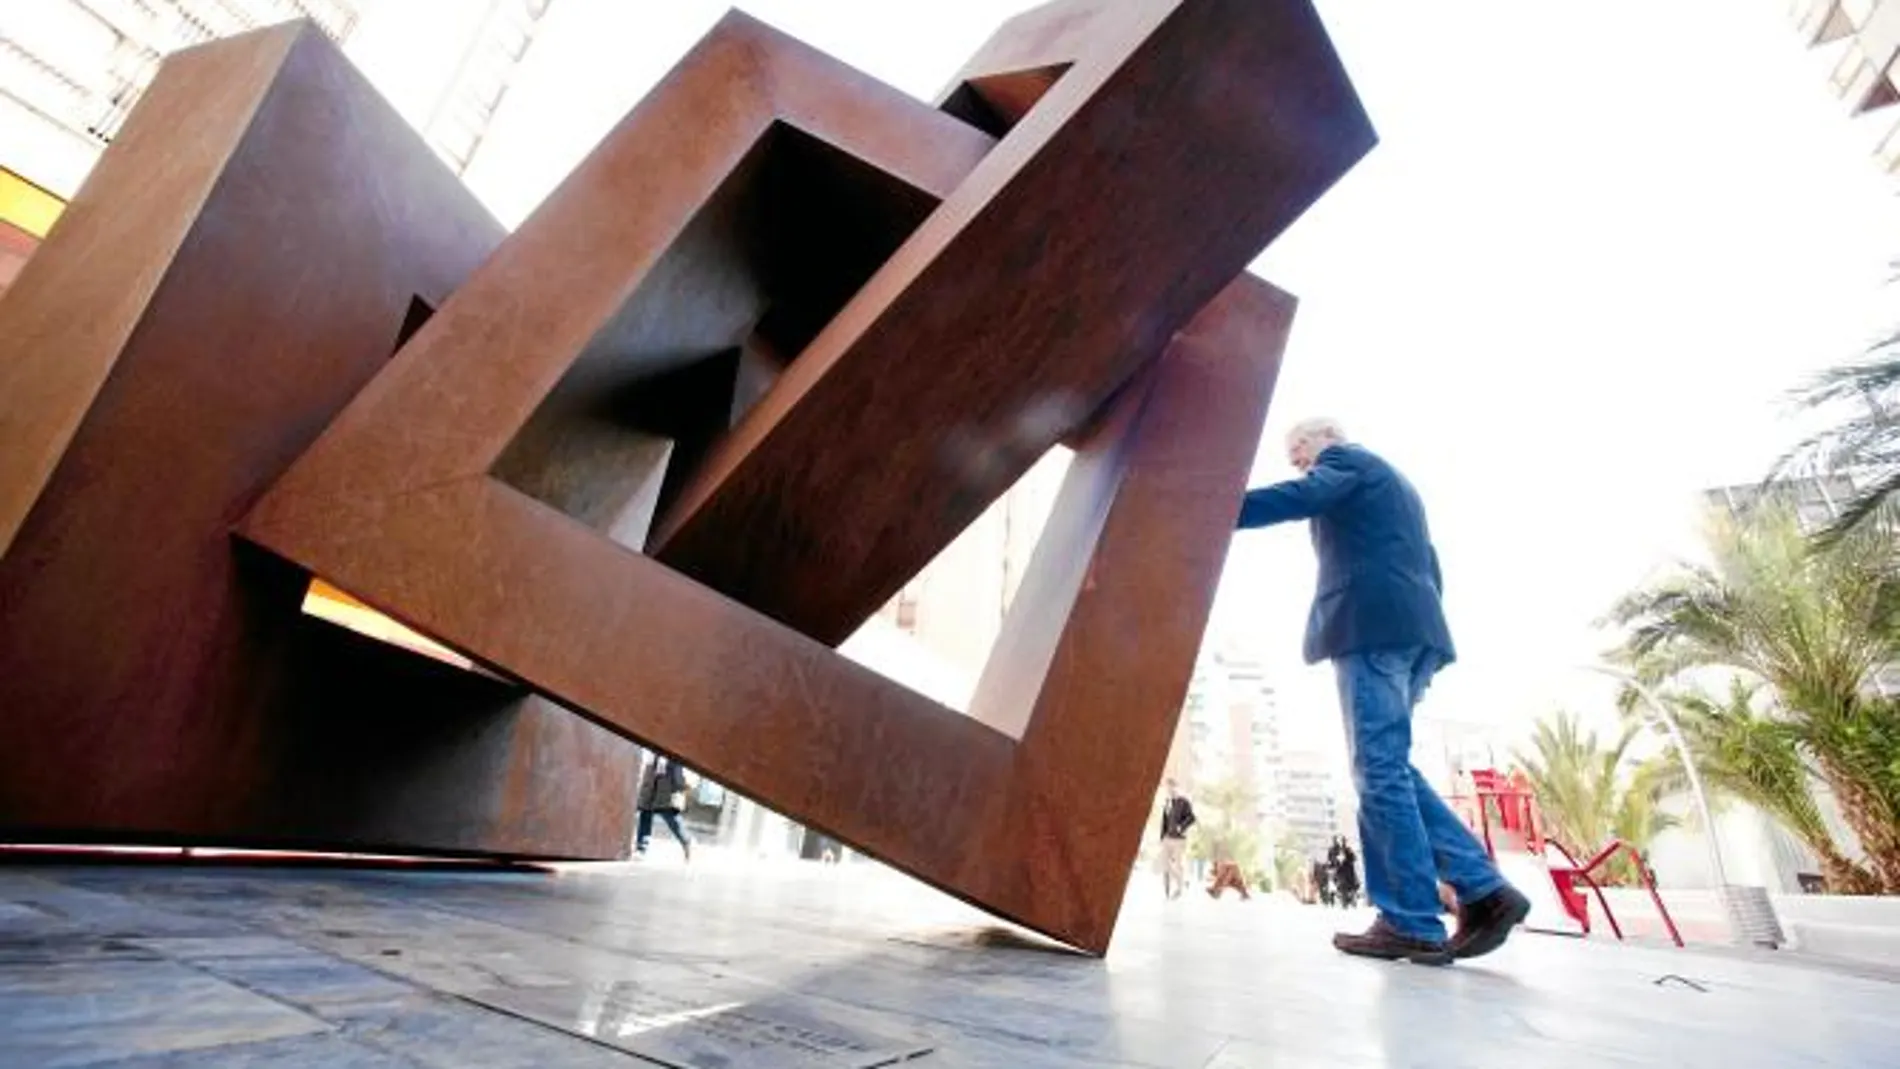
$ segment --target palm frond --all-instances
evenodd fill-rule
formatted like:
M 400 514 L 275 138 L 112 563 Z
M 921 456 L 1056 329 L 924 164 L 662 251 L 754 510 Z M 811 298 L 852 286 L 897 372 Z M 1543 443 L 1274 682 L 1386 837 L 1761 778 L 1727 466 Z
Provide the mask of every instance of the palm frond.
M 1585 730 L 1579 718 L 1560 710 L 1534 724 L 1529 748 L 1515 753 L 1516 763 L 1530 781 L 1552 837 L 1578 850 L 1593 851 L 1615 836 L 1644 849 L 1658 833 L 1671 826 L 1674 819 L 1661 810 L 1665 770 L 1652 761 L 1631 760 L 1629 749 L 1641 730 L 1639 725 L 1626 725 L 1614 739 L 1605 741 L 1597 732 Z
M 1869 359 L 1830 368 L 1814 375 L 1791 391 L 1791 398 L 1800 406 L 1812 408 L 1842 400 L 1863 400 L 1900 390 L 1900 331 L 1875 343 L 1868 351 Z
M 1814 541 L 1817 548 L 1824 550 L 1836 548 L 1848 537 L 1864 530 L 1871 522 L 1892 531 L 1900 517 L 1900 500 L 1900 466 L 1893 466 L 1882 472 L 1867 485 L 1861 488 L 1841 507 L 1839 515 L 1815 534 Z

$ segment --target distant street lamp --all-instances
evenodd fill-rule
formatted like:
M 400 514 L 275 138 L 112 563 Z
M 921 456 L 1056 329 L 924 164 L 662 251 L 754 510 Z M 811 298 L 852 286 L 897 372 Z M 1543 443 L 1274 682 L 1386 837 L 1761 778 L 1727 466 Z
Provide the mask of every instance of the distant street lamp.
M 1711 807 L 1694 758 L 1673 713 L 1652 689 L 1631 673 L 1603 664 L 1584 664 L 1581 669 L 1611 677 L 1631 688 L 1647 709 L 1647 718 L 1663 727 L 1681 761 L 1693 800 L 1705 830 L 1710 861 L 1719 899 L 1724 907 L 1733 935 L 1761 945 L 1777 947 L 1784 939 L 1765 888 L 1733 885 L 1729 880 Z
M 1631 673 L 1605 665 L 1587 665 L 1580 666 L 1585 670 L 1608 676 L 1626 685 L 1639 696 L 1647 710 L 1647 718 L 1663 727 L 1678 755 L 1684 769 L 1694 803 L 1707 833 L 1708 846 L 1713 875 L 1719 888 L 1728 885 L 1727 871 L 1716 832 L 1713 814 L 1695 761 L 1674 715 L 1653 690 Z

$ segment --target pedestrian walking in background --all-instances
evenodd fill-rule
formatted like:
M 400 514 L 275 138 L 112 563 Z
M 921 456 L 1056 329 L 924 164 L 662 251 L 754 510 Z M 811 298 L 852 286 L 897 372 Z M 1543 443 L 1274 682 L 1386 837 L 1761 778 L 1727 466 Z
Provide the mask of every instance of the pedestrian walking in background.
M 1178 898 L 1185 889 L 1187 881 L 1186 870 L 1187 834 L 1197 821 L 1191 801 L 1179 792 L 1177 783 L 1172 777 L 1166 781 L 1167 799 L 1163 806 L 1160 824 L 1160 840 L 1163 870 L 1164 894 L 1169 899 Z
M 688 786 L 686 769 L 675 760 L 656 753 L 644 770 L 636 798 L 638 816 L 635 848 L 637 856 L 644 856 L 648 849 L 656 816 L 664 823 L 679 843 L 688 862 L 692 856 L 692 842 L 681 822 L 681 814 L 685 806 Z

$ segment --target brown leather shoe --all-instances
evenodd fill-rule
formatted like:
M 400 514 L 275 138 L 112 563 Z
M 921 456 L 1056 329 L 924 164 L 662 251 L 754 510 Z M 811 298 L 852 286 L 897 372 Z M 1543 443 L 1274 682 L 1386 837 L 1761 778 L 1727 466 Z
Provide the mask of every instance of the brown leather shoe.
M 1449 965 L 1453 959 L 1448 944 L 1442 941 L 1421 940 L 1403 935 L 1390 927 L 1381 917 L 1364 933 L 1339 933 L 1334 936 L 1333 944 L 1337 950 L 1347 954 L 1386 960 L 1404 960 L 1415 964 L 1437 966 Z
M 1503 945 L 1514 928 L 1526 919 L 1532 906 L 1528 898 L 1507 883 L 1496 892 L 1460 908 L 1458 928 L 1448 944 L 1453 956 L 1459 959 L 1475 958 L 1493 952 Z

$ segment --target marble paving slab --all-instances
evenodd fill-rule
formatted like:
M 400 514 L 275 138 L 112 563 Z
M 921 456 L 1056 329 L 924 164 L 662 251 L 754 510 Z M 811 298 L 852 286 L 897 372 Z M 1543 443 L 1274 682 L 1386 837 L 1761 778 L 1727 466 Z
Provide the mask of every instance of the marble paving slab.
M 54 1069 L 98 1065 L 142 1055 L 211 1050 L 259 1041 L 328 1031 L 324 1021 L 165 959 L 109 954 L 63 963 L 45 961 L 0 965 L 0 1066 L 21 1069 Z
M 1369 918 L 1279 902 L 1162 901 L 1144 881 L 1133 890 L 1115 946 L 1104 961 L 1068 954 L 1000 929 L 992 919 L 871 865 L 685 868 L 650 864 L 504 873 L 131 867 L 0 868 L 0 1068 L 39 1066 L 490 1069 L 827 1069 L 895 1065 L 911 1069 L 1242 1069 L 1318 1065 L 1336 1069 L 1603 1069 L 1664 1064 L 1692 1069 L 1849 1069 L 1900 1067 L 1900 983 L 1788 953 L 1700 952 L 1521 935 L 1497 956 L 1443 970 L 1349 960 L 1329 949 L 1329 932 Z
M 875 1069 L 919 1060 L 932 1052 L 934 1043 L 880 1033 L 852 1009 L 778 992 L 729 985 L 682 983 L 644 974 L 638 979 L 565 988 L 503 989 L 475 993 L 471 1001 L 577 1034 L 677 1069 L 717 1066 L 727 1069 Z

